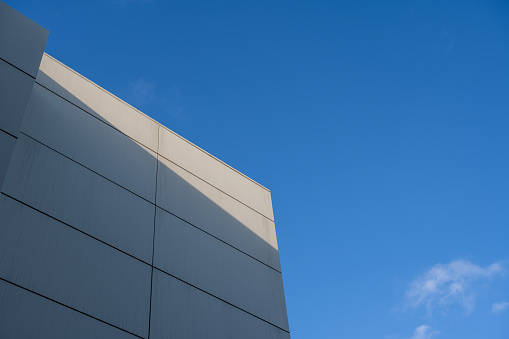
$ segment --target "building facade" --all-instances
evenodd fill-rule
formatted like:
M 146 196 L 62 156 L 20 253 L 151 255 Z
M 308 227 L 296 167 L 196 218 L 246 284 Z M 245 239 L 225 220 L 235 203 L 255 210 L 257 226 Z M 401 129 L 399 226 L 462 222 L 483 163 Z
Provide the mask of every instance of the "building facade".
M 47 31 L 0 1 L 0 338 L 290 338 L 270 191 L 127 104 L 45 53 Z

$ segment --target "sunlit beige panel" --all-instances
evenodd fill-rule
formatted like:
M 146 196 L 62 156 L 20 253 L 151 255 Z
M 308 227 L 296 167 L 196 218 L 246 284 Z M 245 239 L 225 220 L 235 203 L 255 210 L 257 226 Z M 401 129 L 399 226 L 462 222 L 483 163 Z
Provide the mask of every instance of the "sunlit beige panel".
M 157 151 L 157 132 L 158 124 L 148 117 L 87 79 L 48 55 L 44 54 L 36 81 L 61 96 L 93 115 L 108 123 L 127 135 L 154 151 Z
M 159 153 L 163 156 L 197 176 L 211 184 L 265 216 L 273 221 L 273 216 L 270 192 L 265 188 L 248 178 L 181 137 L 166 128 L 161 128 L 160 133 Z
M 157 205 L 200 228 L 268 265 L 280 271 L 280 266 L 274 222 L 251 209 L 207 183 L 165 159 L 161 157 L 158 172 Z

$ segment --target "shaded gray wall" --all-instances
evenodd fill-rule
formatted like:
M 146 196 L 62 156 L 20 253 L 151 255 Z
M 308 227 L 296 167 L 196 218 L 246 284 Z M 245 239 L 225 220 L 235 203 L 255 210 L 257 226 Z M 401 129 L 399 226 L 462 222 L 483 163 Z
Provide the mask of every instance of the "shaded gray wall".
M 48 36 L 48 31 L 0 1 L 0 185 L 1 187 L 14 146 L 16 142 L 23 117 L 45 47 Z
M 268 190 L 143 114 L 46 54 L 42 55 L 43 44 L 37 61 L 28 62 L 23 54 L 4 56 L 11 59 L 6 66 L 13 68 L 17 58 L 26 71 L 21 73 L 31 81 L 18 88 L 24 103 L 10 104 L 21 118 L 2 113 L 0 126 L 15 126 L 8 131 L 1 130 L 12 142 L 0 142 L 0 158 L 5 168 L 0 197 L 0 337 L 17 338 L 150 338 L 290 338 L 270 194 Z M 1 4 L 0 16 L 29 20 Z M 27 42 L 37 47 L 32 34 Z M 9 47 L 1 33 L 0 44 Z M 1 96 L 14 88 L 0 91 Z M 13 71 L 7 68 L 5 78 Z

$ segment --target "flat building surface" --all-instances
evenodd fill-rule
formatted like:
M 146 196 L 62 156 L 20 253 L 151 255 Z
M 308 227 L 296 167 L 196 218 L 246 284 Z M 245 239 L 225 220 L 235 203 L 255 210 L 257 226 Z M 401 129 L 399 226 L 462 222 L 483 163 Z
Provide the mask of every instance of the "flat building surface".
M 43 52 L 48 32 L 1 3 L 0 64 L 0 184 L 0 337 L 12 338 L 290 338 L 270 191 L 142 113 Z

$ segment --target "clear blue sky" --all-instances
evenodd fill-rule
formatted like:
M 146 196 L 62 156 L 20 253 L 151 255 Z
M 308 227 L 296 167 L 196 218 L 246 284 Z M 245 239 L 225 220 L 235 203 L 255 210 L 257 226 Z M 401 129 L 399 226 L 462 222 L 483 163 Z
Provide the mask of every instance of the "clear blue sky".
M 390 339 L 509 338 L 509 3 L 505 1 L 229 1 L 165 1 L 161 0 L 43 1 L 5 0 L 10 5 L 51 31 L 46 52 L 271 190 L 292 338 L 377 338 Z

